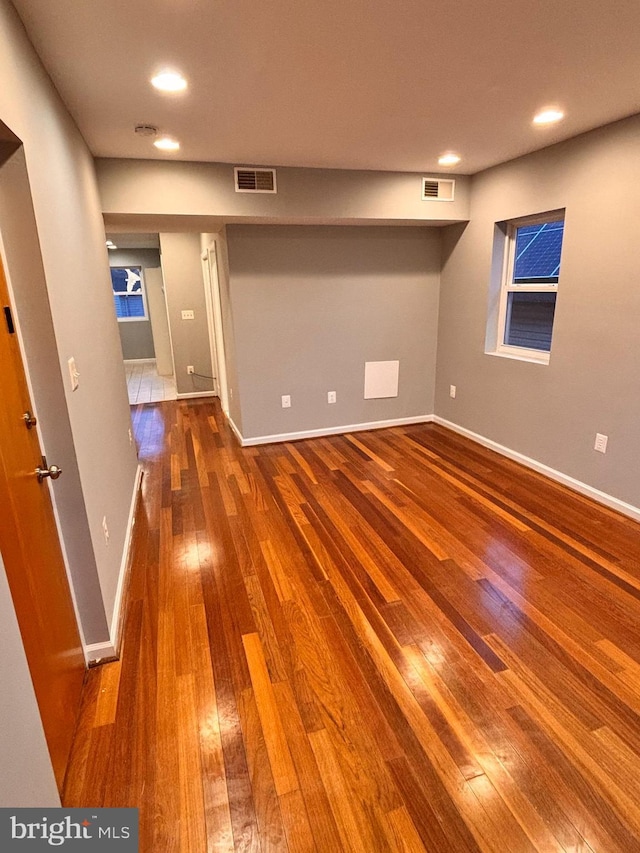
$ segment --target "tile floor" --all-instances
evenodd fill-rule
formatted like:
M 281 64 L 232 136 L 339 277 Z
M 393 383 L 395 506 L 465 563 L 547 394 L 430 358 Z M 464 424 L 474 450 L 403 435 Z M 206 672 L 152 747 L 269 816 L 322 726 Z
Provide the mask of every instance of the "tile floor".
M 155 359 L 124 362 L 130 405 L 153 402 L 157 402 L 176 399 L 176 388 L 174 376 L 158 376 Z

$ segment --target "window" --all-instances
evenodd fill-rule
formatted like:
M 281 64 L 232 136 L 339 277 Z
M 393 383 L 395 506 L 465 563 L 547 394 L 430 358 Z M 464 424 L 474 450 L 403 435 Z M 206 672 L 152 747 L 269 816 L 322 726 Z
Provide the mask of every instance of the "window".
M 137 266 L 129 267 L 111 267 L 112 285 L 116 314 L 119 321 L 138 320 L 148 319 L 143 287 L 142 267 Z
M 503 276 L 499 305 L 497 353 L 548 362 L 551 346 L 559 276 L 564 224 L 563 214 L 557 212 L 549 215 L 513 221 L 507 224 Z

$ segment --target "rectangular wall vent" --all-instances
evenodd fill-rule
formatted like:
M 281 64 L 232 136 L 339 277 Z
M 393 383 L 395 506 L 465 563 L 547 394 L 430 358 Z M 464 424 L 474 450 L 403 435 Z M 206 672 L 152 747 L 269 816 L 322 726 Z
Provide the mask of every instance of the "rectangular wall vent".
M 276 174 L 275 169 L 259 169 L 240 167 L 234 167 L 235 183 L 235 192 L 241 192 L 264 193 L 277 193 L 276 178 Z
M 451 179 L 438 179 L 426 177 L 422 179 L 422 200 L 454 201 L 455 180 Z

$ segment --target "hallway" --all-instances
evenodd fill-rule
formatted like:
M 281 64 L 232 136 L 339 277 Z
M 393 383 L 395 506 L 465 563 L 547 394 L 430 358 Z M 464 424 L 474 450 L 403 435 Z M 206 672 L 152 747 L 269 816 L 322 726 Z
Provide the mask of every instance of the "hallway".
M 66 806 L 138 806 L 143 853 L 219 851 L 301 851 L 371 853 L 398 851 L 523 853 L 536 850 L 639 851 L 640 789 L 637 771 L 640 749 L 640 576 L 640 526 L 436 425 L 421 425 L 244 449 L 238 446 L 215 400 L 137 406 L 132 414 L 145 475 L 136 528 L 122 661 L 90 670 L 65 793 Z

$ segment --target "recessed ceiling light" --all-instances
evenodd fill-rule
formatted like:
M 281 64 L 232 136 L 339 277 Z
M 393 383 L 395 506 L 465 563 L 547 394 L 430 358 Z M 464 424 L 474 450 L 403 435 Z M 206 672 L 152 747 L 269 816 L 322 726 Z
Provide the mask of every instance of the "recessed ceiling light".
M 151 80 L 152 85 L 160 91 L 174 93 L 184 91 L 187 87 L 187 81 L 179 72 L 171 71 L 163 71 L 153 77 Z
M 108 241 L 106 245 L 108 250 L 115 250 L 118 248 L 115 244 L 110 241 Z
M 171 152 L 179 150 L 180 146 L 179 142 L 169 137 L 162 137 L 154 141 L 154 146 L 161 150 Z
M 556 108 L 548 108 L 535 115 L 533 122 L 534 124 L 541 125 L 552 124 L 564 118 L 564 113 L 560 110 Z
M 461 157 L 453 153 L 448 153 L 439 157 L 438 161 L 439 165 L 444 166 L 452 166 L 456 165 L 461 161 Z

